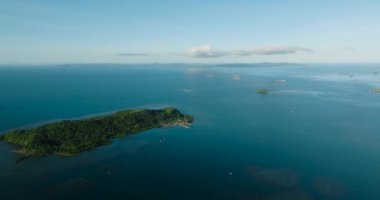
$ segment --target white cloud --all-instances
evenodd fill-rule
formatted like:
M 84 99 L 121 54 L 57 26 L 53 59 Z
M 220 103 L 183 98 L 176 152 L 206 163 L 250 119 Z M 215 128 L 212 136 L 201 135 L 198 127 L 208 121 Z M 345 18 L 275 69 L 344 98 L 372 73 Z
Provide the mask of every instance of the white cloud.
M 268 46 L 270 47 L 265 47 L 254 49 L 252 52 L 252 54 L 265 55 L 270 55 L 289 54 L 293 54 L 299 52 L 303 52 L 310 53 L 314 51 L 312 50 L 307 48 L 299 47 L 281 46 Z
M 186 56 L 200 58 L 212 58 L 219 57 L 228 56 L 228 52 L 223 51 L 212 48 L 211 45 L 204 45 L 204 46 L 192 48 L 185 53 Z
M 256 55 L 273 55 L 294 54 L 300 52 L 312 53 L 314 51 L 312 50 L 307 48 L 290 46 L 271 46 L 252 49 L 238 50 L 230 50 L 228 51 L 224 50 L 220 50 L 213 48 L 209 45 L 193 48 L 189 50 L 185 54 L 186 56 L 198 58 L 207 58 L 226 57 L 231 56 L 240 57 Z

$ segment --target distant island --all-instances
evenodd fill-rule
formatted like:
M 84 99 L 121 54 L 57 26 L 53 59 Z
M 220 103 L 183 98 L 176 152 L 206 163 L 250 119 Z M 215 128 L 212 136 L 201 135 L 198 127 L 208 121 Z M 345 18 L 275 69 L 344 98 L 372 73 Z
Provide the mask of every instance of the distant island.
M 376 93 L 380 93 L 380 88 L 375 88 L 377 89 L 370 89 L 369 92 Z
M 269 93 L 269 90 L 264 88 L 259 88 L 261 89 L 257 89 L 256 92 L 259 94 L 265 95 Z
M 187 127 L 192 123 L 193 119 L 190 115 L 183 114 L 178 110 L 174 108 L 166 108 L 157 110 L 141 109 L 120 111 L 110 115 L 89 118 L 78 120 L 66 120 L 45 125 L 36 128 L 16 130 L 10 131 L 4 134 L 0 135 L 0 141 L 4 141 L 14 145 L 19 148 L 20 153 L 27 157 L 31 157 L 46 156 L 54 154 L 66 156 L 76 155 L 84 151 L 92 149 L 99 146 L 110 144 L 112 139 L 124 137 L 131 134 L 162 127 L 180 126 Z

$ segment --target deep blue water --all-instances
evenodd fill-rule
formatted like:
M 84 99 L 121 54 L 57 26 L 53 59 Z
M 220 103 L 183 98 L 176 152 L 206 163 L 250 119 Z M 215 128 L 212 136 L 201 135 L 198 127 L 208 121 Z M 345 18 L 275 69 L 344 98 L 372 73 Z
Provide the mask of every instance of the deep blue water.
M 53 66 L 0 66 L 0 133 L 19 127 L 29 127 L 54 120 L 77 118 L 132 108 L 157 108 L 173 106 L 195 117 L 195 122 L 190 129 L 177 128 L 157 129 L 116 140 L 110 145 L 101 147 L 74 157 L 64 158 L 53 156 L 16 162 L 17 156 L 9 145 L 0 142 L 0 199 L 205 199 L 314 200 L 325 199 L 380 200 L 380 94 L 368 91 L 380 87 L 380 65 L 188 65 L 75 65 Z M 256 93 L 257 88 L 266 88 L 270 90 L 270 94 L 262 95 Z M 275 80 L 287 80 L 283 84 Z

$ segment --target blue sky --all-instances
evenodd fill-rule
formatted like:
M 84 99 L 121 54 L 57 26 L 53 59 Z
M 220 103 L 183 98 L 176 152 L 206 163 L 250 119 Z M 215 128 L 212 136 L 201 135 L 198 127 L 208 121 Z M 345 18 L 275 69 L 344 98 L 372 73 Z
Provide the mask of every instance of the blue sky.
M 116 0 L 105 1 L 87 0 L 66 0 L 62 1 L 40 0 L 0 0 L 0 64 L 68 63 L 130 63 L 153 62 L 169 63 L 176 62 L 216 63 L 245 62 L 313 62 L 376 63 L 380 62 L 380 1 L 370 0 L 320 0 L 316 1 L 294 0 L 201 0 L 197 1 L 151 0 L 128 1 Z

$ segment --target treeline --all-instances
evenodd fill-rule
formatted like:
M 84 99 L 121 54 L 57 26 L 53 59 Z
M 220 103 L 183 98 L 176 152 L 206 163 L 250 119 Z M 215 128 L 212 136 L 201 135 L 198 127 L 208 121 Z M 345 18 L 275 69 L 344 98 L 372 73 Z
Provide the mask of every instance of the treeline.
M 145 110 L 147 109 L 121 111 L 111 115 L 103 116 L 80 120 L 68 120 L 57 122 L 26 130 L 17 130 L 11 131 L 0 136 L 0 139 L 20 147 L 21 152 L 28 156 L 41 156 L 53 154 L 77 154 L 83 151 L 88 150 L 101 145 L 110 144 L 112 138 L 123 137 L 129 134 L 140 132 L 154 128 L 158 128 L 164 125 L 181 122 L 186 123 L 191 123 L 193 119 L 191 116 L 183 114 L 174 108 L 167 108 L 159 110 Z

